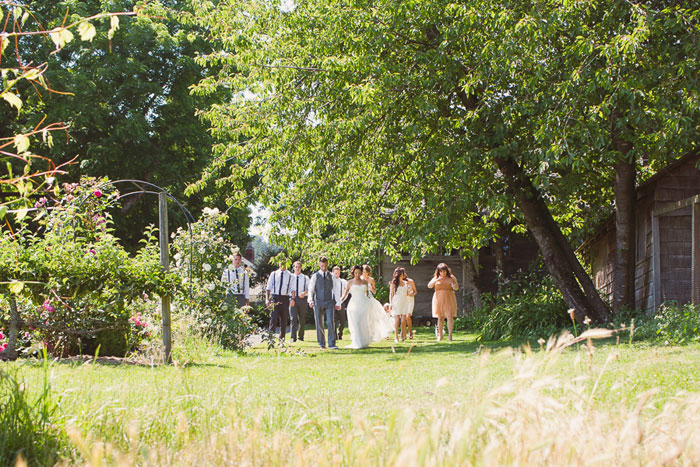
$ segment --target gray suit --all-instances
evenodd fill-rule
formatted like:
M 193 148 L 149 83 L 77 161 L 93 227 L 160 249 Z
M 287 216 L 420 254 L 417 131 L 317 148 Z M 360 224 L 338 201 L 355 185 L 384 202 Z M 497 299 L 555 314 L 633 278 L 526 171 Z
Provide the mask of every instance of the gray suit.
M 326 343 L 323 322 L 325 316 L 328 333 L 328 347 L 336 347 L 335 327 L 334 316 L 336 303 L 333 294 L 333 280 L 330 271 L 325 272 L 317 271 L 311 278 L 312 289 L 310 292 L 308 300 L 313 303 L 314 315 L 318 342 L 321 347 L 325 349 Z

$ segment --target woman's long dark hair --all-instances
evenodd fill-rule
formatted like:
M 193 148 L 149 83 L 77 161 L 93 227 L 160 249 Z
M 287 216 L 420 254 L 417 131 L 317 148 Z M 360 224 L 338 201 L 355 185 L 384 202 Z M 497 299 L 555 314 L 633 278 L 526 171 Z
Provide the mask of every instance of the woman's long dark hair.
M 355 270 L 360 270 L 362 273 L 362 267 L 358 265 L 354 265 L 356 266 L 353 266 L 350 273 L 350 277 L 353 278 L 354 278 L 354 274 Z
M 441 263 L 437 265 L 434 275 L 435 279 L 440 277 L 440 271 L 444 270 L 445 272 L 446 270 L 446 277 L 451 277 L 451 273 L 449 268 L 445 263 Z
M 402 275 L 405 274 L 405 269 L 401 267 L 396 267 L 394 271 L 393 276 L 391 281 L 396 289 L 397 287 L 398 289 Z

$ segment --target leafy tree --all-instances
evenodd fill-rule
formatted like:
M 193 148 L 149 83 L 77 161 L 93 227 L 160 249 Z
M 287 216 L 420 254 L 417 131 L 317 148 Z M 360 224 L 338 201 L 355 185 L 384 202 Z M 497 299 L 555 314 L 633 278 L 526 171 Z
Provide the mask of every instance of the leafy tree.
M 213 168 L 260 174 L 262 182 L 255 192 L 272 210 L 284 246 L 310 252 L 327 251 L 345 258 L 360 257 L 381 247 L 392 253 L 408 250 L 415 258 L 440 248 L 473 250 L 492 236 L 498 224 L 519 220 L 532 232 L 557 287 L 579 318 L 606 320 L 610 314 L 564 235 L 585 225 L 587 214 L 599 208 L 613 191 L 614 162 L 630 157 L 617 139 L 631 114 L 613 113 L 614 107 L 599 108 L 603 115 L 597 128 L 586 127 L 604 88 L 604 75 L 616 73 L 614 63 L 649 58 L 649 63 L 663 61 L 652 46 L 669 20 L 677 30 L 693 38 L 696 29 L 682 20 L 690 13 L 675 7 L 654 13 L 655 31 L 631 58 L 617 33 L 636 28 L 635 5 L 623 1 L 604 11 L 588 3 L 543 1 L 515 2 L 470 1 L 457 4 L 443 1 L 379 2 L 371 5 L 343 2 L 304 2 L 293 7 L 267 2 L 241 4 L 232 0 L 214 9 L 202 6 L 205 25 L 223 50 L 208 57 L 208 63 L 222 66 L 222 74 L 205 79 L 197 88 L 204 93 L 222 86 L 237 91 L 232 105 L 212 107 L 207 115 L 216 132 L 247 138 L 245 143 L 227 146 Z M 611 64 L 602 77 L 594 68 L 588 72 L 586 98 L 576 99 L 575 78 L 586 56 Z M 590 50 L 582 47 L 577 30 L 602 39 Z M 630 80 L 642 94 L 650 82 Z M 210 170 L 205 177 L 228 177 L 223 171 Z M 653 114 L 658 108 L 651 99 L 644 111 Z
M 54 53 L 55 44 L 50 41 L 26 41 L 21 46 L 21 59 L 25 62 L 47 60 L 48 67 L 44 75 L 54 92 L 29 93 L 19 117 L 6 113 L 0 125 L 18 128 L 30 126 L 45 116 L 48 121 L 64 121 L 69 125 L 65 138 L 54 138 L 52 147 L 42 146 L 40 151 L 58 164 L 77 157 L 77 163 L 68 168 L 70 178 L 77 179 L 82 175 L 107 176 L 111 179 L 139 179 L 154 183 L 166 189 L 183 202 L 190 211 L 199 212 L 206 205 L 225 205 L 226 194 L 210 188 L 186 200 L 184 190 L 209 162 L 214 141 L 197 115 L 198 110 L 228 99 L 230 92 L 225 90 L 203 97 L 191 95 L 189 87 L 204 76 L 206 69 L 196 64 L 194 58 L 209 51 L 208 46 L 197 33 L 197 26 L 187 21 L 189 2 L 185 0 L 146 2 L 147 9 L 134 0 L 66 0 L 58 2 L 32 2 L 31 14 L 36 23 L 49 30 L 61 24 L 101 11 L 126 12 L 138 11 L 138 16 L 120 22 L 118 36 L 96 35 L 89 43 L 73 40 Z M 157 220 L 157 204 L 152 197 L 136 195 L 124 199 L 121 211 L 115 214 L 116 234 L 134 249 L 146 226 Z M 230 213 L 227 228 L 236 243 L 246 243 L 249 212 L 245 206 Z M 174 227 L 185 223 L 174 211 L 171 218 Z

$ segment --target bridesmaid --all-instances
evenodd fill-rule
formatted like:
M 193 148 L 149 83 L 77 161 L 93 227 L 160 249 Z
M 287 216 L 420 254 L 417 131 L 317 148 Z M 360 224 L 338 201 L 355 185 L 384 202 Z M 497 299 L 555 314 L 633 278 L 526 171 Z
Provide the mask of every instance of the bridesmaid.
M 457 305 L 455 291 L 459 288 L 457 280 L 448 266 L 444 263 L 440 263 L 436 268 L 433 279 L 428 284 L 428 288 L 434 288 L 435 292 L 432 301 L 432 316 L 438 318 L 438 341 L 442 341 L 443 335 L 444 320 L 447 318 L 448 332 L 449 341 L 452 341 L 452 335 L 454 324 L 454 319 L 457 314 Z
M 376 290 L 375 279 L 371 276 L 372 270 L 368 264 L 364 264 L 362 267 L 362 279 L 368 283 L 368 289 L 372 298 L 376 294 Z
M 394 331 L 395 329 L 395 337 L 394 341 L 398 344 L 399 334 L 399 325 L 401 328 L 401 341 L 405 341 L 406 337 L 406 328 L 409 309 L 408 285 L 406 281 L 406 276 L 405 269 L 401 267 L 397 267 L 394 272 L 390 285 L 390 299 L 391 307 L 395 320 Z
M 408 313 L 406 317 L 407 326 L 409 335 L 409 339 L 414 339 L 414 333 L 412 327 L 412 315 L 414 310 L 415 302 L 414 296 L 418 293 L 416 285 L 414 280 L 404 275 L 404 280 L 406 281 L 408 289 L 407 291 L 408 305 Z

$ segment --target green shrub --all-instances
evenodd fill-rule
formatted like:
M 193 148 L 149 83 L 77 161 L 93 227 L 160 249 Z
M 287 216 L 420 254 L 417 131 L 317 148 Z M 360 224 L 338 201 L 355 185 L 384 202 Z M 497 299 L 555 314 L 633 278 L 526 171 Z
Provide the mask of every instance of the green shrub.
M 118 207 L 118 193 L 103 180 L 85 178 L 78 184 L 64 184 L 63 190 L 56 189 L 57 202 L 53 209 L 40 210 L 33 219 L 24 218 L 9 236 L 0 226 L 0 277 L 9 278 L 0 289 L 0 294 L 13 295 L 18 303 L 24 332 L 30 331 L 35 339 L 44 343 L 53 354 L 66 355 L 101 346 L 101 353 L 122 356 L 134 348 L 141 337 L 129 323 L 131 304 L 145 295 L 171 294 L 178 284 L 178 276 L 161 271 L 157 234 L 154 228 L 147 229 L 140 250 L 133 257 L 120 244 L 114 235 L 108 209 Z M 8 321 L 3 308 L 0 319 Z
M 238 247 L 227 239 L 224 227 L 226 216 L 217 209 L 205 208 L 199 220 L 190 226 L 191 232 L 180 229 L 173 234 L 174 270 L 179 276 L 185 286 L 178 290 L 173 302 L 173 308 L 178 313 L 187 315 L 193 319 L 188 320 L 194 327 L 193 331 L 228 349 L 237 350 L 244 348 L 246 337 L 256 329 L 254 319 L 247 310 L 231 307 L 225 301 L 226 284 L 221 281 L 222 271 L 232 263 L 234 254 L 238 252 Z
M 656 328 L 657 336 L 665 342 L 676 344 L 695 342 L 700 341 L 700 306 L 691 304 L 680 306 L 674 303 L 663 303 L 652 320 Z
M 485 341 L 516 338 L 545 337 L 556 333 L 571 324 L 567 311 L 567 307 L 560 293 L 550 277 L 538 271 L 521 274 L 506 282 L 499 294 L 484 294 L 482 306 L 468 315 L 457 320 L 456 325 L 460 329 L 467 329 L 479 332 L 479 339 Z

